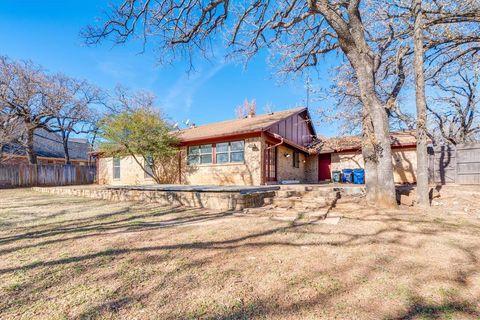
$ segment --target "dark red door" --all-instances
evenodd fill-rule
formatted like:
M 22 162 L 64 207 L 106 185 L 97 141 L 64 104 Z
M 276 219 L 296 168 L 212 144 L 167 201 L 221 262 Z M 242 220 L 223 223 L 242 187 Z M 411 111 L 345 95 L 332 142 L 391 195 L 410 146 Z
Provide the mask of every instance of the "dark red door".
M 318 171 L 318 180 L 321 181 L 330 180 L 331 178 L 331 154 L 319 154 Z

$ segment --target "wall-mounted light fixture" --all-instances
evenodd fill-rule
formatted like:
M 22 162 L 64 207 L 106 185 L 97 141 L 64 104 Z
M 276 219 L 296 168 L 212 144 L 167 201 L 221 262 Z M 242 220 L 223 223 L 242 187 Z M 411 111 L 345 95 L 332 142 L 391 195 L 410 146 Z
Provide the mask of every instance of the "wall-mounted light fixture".
M 284 157 L 289 158 L 291 155 L 288 153 L 284 153 Z
M 249 144 L 248 147 L 253 151 L 259 151 L 259 147 L 258 149 L 257 145 L 252 143 L 253 144 Z

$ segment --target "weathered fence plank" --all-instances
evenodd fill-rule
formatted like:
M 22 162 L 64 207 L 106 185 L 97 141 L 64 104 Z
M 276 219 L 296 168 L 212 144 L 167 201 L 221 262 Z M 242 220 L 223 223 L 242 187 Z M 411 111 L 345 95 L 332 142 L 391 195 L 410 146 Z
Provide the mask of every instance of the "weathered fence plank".
M 74 185 L 91 184 L 95 182 L 96 169 L 95 166 L 56 165 L 50 165 L 8 164 L 0 165 L 0 187 L 21 187 L 44 186 L 53 186 Z
M 456 177 L 456 151 L 454 147 L 455 146 L 448 145 L 442 146 L 434 148 L 433 162 L 434 182 L 442 184 L 451 183 L 455 183 Z
M 457 179 L 456 183 L 461 184 L 480 184 L 480 144 L 475 144 L 470 144 L 457 145 Z
M 480 143 L 472 143 L 470 144 L 464 144 L 455 146 L 451 145 L 442 146 L 434 148 L 434 153 L 432 157 L 431 165 L 433 166 L 433 178 L 435 183 L 444 184 L 450 183 L 465 184 L 480 184 Z

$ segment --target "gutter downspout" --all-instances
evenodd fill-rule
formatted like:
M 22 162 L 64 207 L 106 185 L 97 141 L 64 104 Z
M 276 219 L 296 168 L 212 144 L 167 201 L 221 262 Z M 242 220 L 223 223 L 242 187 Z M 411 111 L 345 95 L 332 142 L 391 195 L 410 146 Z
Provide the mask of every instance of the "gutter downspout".
M 274 148 L 283 144 L 284 143 L 284 139 L 282 138 L 281 137 L 281 142 L 278 143 L 274 145 L 268 147 L 264 150 L 266 151 L 272 148 Z

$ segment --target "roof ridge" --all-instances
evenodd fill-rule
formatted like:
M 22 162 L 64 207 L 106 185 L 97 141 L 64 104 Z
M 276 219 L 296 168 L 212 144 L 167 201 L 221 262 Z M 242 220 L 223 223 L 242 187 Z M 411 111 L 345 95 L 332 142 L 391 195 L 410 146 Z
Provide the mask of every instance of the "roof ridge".
M 196 125 L 194 128 L 197 129 L 206 126 L 217 124 L 224 124 L 229 122 L 245 120 L 257 119 L 263 117 L 265 117 L 277 114 L 298 112 L 302 110 L 307 109 L 306 107 L 297 107 L 299 108 L 295 108 L 278 111 L 269 113 L 260 114 L 253 117 L 247 117 L 235 119 L 230 119 L 216 122 L 212 122 L 200 125 Z M 187 131 L 193 128 L 185 128 L 178 131 L 178 132 Z

